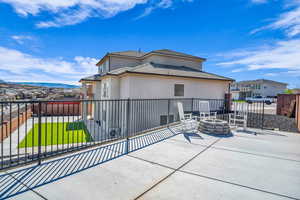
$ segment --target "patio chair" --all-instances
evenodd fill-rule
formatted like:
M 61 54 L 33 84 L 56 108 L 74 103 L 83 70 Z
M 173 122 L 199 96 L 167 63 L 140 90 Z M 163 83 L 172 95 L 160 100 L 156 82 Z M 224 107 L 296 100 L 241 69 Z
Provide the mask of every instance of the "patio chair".
M 184 111 L 182 102 L 178 102 L 177 104 L 178 108 L 178 110 L 180 121 L 182 125 L 182 131 L 190 130 L 191 129 L 195 129 L 198 123 L 197 124 L 197 119 L 191 115 L 193 114 L 191 113 L 185 114 Z
M 233 106 L 234 113 L 229 114 L 229 123 L 230 127 L 234 128 L 243 127 L 243 130 L 246 131 L 247 129 L 247 114 L 248 116 L 246 104 L 242 103 L 234 103 Z
M 209 101 L 199 101 L 199 108 L 200 120 L 205 119 L 216 119 L 217 117 L 217 112 L 213 112 L 211 111 Z

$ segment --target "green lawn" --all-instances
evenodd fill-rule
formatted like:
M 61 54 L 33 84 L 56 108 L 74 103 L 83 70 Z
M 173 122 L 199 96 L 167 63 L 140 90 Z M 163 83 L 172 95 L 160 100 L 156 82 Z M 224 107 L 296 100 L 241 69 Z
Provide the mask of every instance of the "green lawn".
M 242 103 L 247 102 L 244 100 L 233 100 L 233 102 Z
M 82 122 L 72 122 L 70 123 L 67 122 L 63 123 L 42 123 L 41 130 L 41 145 L 44 146 L 48 145 L 65 144 L 88 142 L 92 140 L 92 139 L 84 123 Z M 30 147 L 34 146 L 38 146 L 38 124 L 35 124 L 33 128 L 28 132 L 26 136 L 19 144 L 19 148 L 24 148 L 25 146 Z

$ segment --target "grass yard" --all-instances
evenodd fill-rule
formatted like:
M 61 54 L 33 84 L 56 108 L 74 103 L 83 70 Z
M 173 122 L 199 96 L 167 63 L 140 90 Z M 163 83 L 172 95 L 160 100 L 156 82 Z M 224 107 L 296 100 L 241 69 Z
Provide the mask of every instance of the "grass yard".
M 88 142 L 92 140 L 92 139 L 84 123 L 82 122 L 73 122 L 67 123 L 69 122 L 61 123 L 63 122 L 59 123 L 42 123 L 41 130 L 42 130 L 41 135 L 42 136 L 41 143 L 42 146 L 50 145 L 65 144 Z M 26 136 L 19 144 L 19 148 L 24 148 L 25 146 L 30 147 L 34 146 L 38 146 L 38 124 L 35 124 L 33 128 L 28 132 Z
M 233 102 L 241 103 L 245 103 L 247 101 L 243 100 L 233 100 Z

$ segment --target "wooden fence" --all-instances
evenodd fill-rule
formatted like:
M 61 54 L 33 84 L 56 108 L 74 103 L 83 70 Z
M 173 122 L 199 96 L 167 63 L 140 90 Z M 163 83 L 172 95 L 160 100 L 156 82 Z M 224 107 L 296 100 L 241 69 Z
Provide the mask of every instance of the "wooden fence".
M 296 121 L 299 132 L 300 130 L 300 95 L 298 95 L 300 94 L 296 95 Z
M 20 126 L 27 121 L 26 120 L 30 118 L 32 114 L 31 108 L 30 110 L 29 108 L 26 112 L 22 112 L 17 116 L 11 120 L 7 121 L 4 121 L 2 125 L 0 125 L 0 140 L 1 142 L 16 130 L 17 130 L 19 126 Z

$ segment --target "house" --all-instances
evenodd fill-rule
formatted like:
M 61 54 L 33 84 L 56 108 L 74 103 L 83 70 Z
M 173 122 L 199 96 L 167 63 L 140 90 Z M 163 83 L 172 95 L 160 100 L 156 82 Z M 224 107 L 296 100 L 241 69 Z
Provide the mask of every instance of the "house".
M 203 63 L 206 59 L 200 57 L 165 49 L 152 51 L 147 53 L 139 51 L 127 51 L 108 53 L 95 65 L 98 67 L 98 73 L 94 75 L 87 77 L 81 79 L 83 94 L 83 99 L 94 100 L 131 99 L 142 99 L 191 98 L 214 99 L 224 99 L 226 93 L 229 93 L 230 84 L 233 79 L 203 71 Z M 100 105 L 96 103 L 90 103 L 93 104 L 84 108 L 83 111 L 99 124 L 106 124 L 105 126 L 123 128 L 118 124 L 113 124 L 115 120 L 109 120 L 108 114 L 115 112 L 114 106 Z M 166 120 L 166 114 L 163 110 L 167 106 L 162 104 L 155 107 L 162 106 L 162 108 L 157 111 L 162 113 L 149 120 L 157 126 L 163 124 Z M 175 113 L 171 113 L 172 121 L 177 117 Z M 141 112 L 139 108 L 132 104 L 132 109 L 137 109 Z M 147 109 L 143 108 L 143 112 L 147 113 Z
M 199 57 L 190 55 L 169 50 L 158 50 L 147 53 L 136 51 L 130 51 L 107 53 L 97 64 L 98 70 L 98 74 L 88 77 L 80 79 L 83 87 L 84 99 L 120 99 L 135 98 L 139 99 L 144 98 L 148 99 L 163 98 L 200 98 L 223 99 L 225 94 L 228 93 L 229 85 L 233 80 L 232 79 L 203 71 L 203 63 L 206 59 Z
M 238 99 L 243 100 L 247 97 L 253 97 L 257 96 L 268 97 L 275 97 L 279 94 L 284 92 L 287 88 L 287 84 L 285 83 L 275 81 L 271 80 L 262 79 L 258 79 L 256 80 L 251 80 L 245 81 L 235 82 L 231 84 L 231 88 L 232 98 L 234 99 Z
M 293 88 L 295 89 L 290 89 L 292 90 L 292 94 L 300 94 L 300 88 Z

